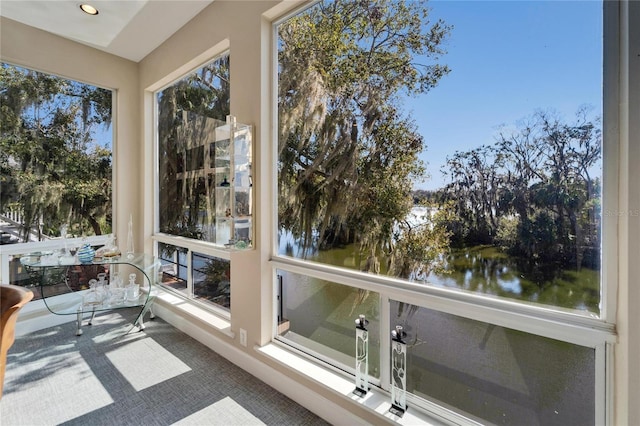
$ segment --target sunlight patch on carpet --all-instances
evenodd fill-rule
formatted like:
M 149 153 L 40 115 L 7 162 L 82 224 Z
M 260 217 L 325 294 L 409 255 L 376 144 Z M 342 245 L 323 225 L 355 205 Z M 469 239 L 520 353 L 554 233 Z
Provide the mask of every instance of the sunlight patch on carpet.
M 20 363 L 20 375 L 11 375 L 11 380 L 5 383 L 5 394 L 2 400 L 1 418 L 23 419 L 15 424 L 60 424 L 112 404 L 113 400 L 89 366 L 81 356 L 64 352 L 57 355 L 47 357 L 34 362 Z M 8 368 L 14 367 L 10 364 Z
M 266 425 L 230 397 L 226 397 L 221 400 L 197 412 L 192 414 L 173 424 L 175 426 L 190 426 L 213 425 L 235 426 L 256 425 Z
M 151 338 L 147 337 L 138 341 L 130 342 L 118 349 L 106 353 L 107 357 L 110 361 L 127 380 L 137 392 L 192 370 L 185 363 L 165 349 Z

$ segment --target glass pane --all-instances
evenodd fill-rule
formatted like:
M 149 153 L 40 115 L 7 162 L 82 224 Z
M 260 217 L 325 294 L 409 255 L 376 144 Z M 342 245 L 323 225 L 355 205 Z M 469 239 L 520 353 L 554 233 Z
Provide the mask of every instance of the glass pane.
M 173 289 L 181 292 L 188 296 L 187 291 L 187 250 L 183 248 L 163 243 L 158 243 L 158 251 L 161 264 L 159 280 L 162 284 Z
M 186 171 L 197 171 L 203 169 L 204 165 L 204 157 L 205 155 L 203 146 L 198 146 L 198 147 L 187 149 L 186 154 Z
M 160 232 L 216 243 L 216 210 L 222 209 L 215 204 L 221 195 L 217 190 L 222 184 L 223 178 L 229 179 L 229 149 L 224 156 L 223 144 L 216 143 L 218 131 L 229 114 L 229 56 L 227 55 L 213 61 L 157 94 L 158 115 L 159 225 Z
M 38 286 L 40 282 L 40 275 L 32 270 L 24 266 L 23 262 L 21 260 L 24 255 L 13 255 L 8 263 L 9 271 L 9 284 L 32 288 Z M 34 292 L 34 298 L 38 295 Z
M 34 294 L 34 300 L 42 298 L 42 291 L 44 286 L 44 296 L 48 297 L 88 289 L 90 279 L 98 280 L 98 274 L 107 272 L 107 279 L 110 269 L 104 265 L 79 265 L 44 268 L 30 268 L 26 266 L 40 261 L 41 257 L 50 255 L 55 252 L 46 250 L 19 255 L 11 255 L 8 263 L 9 273 L 9 284 L 16 285 L 29 288 Z M 72 248 L 71 253 L 75 254 L 77 248 Z M 95 251 L 100 246 L 92 246 Z
M 602 1 L 557 2 L 399 1 L 322 0 L 278 26 L 278 229 L 282 254 L 378 274 L 387 274 L 410 281 L 596 313 L 600 311 L 600 241 L 601 217 L 603 26 Z
M 231 305 L 231 292 L 230 281 L 231 277 L 230 266 L 230 261 L 228 260 L 202 254 L 192 253 L 192 264 L 194 288 L 194 298 L 204 300 L 213 303 L 225 309 L 229 310 Z
M 251 193 L 249 188 L 236 187 L 235 192 L 235 217 L 251 216 L 252 211 L 251 210 L 252 206 Z
M 495 424 L 534 425 L 595 425 L 595 350 L 472 320 L 411 305 L 392 301 L 390 329 L 401 324 L 407 332 L 407 390 L 416 395 Z
M 0 104 L 2 108 L 0 128 L 0 167 L 1 171 L 0 196 L 0 245 L 41 241 L 63 236 L 76 237 L 112 233 L 112 91 L 59 77 L 7 64 L 0 63 Z
M 379 377 L 379 350 L 380 345 L 379 330 L 379 294 L 282 270 L 277 270 L 280 282 L 279 287 L 278 326 L 278 335 L 305 348 L 348 367 L 355 368 L 356 335 L 355 322 L 359 315 L 364 315 L 369 322 L 369 374 L 373 377 Z

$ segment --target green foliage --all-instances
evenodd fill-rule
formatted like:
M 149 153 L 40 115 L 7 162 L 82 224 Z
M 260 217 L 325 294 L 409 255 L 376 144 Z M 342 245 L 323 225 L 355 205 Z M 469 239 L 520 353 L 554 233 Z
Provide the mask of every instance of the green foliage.
M 483 146 L 466 152 L 456 152 L 447 160 L 448 172 L 452 181 L 446 188 L 446 192 L 452 195 L 446 198 L 456 202 L 456 213 L 465 225 L 458 230 L 458 238 L 472 244 L 485 244 L 491 241 L 497 229 L 497 216 L 501 212 L 499 203 L 503 178 L 499 173 L 503 161 L 503 156 L 496 148 L 488 146 Z
M 217 258 L 209 258 L 206 264 L 202 271 L 206 277 L 204 283 L 196 290 L 199 297 L 203 297 L 226 308 L 230 308 L 231 301 L 230 294 L 230 261 Z
M 598 120 L 588 120 L 586 110 L 579 110 L 575 123 L 568 124 L 549 113 L 538 112 L 515 132 L 501 133 L 494 146 L 477 148 L 466 152 L 457 152 L 447 160 L 447 172 L 451 181 L 442 192 L 442 199 L 454 201 L 457 219 L 448 224 L 454 240 L 470 246 L 480 242 L 498 245 L 510 253 L 533 261 L 550 262 L 567 265 L 596 267 L 600 243 L 600 181 L 590 175 L 601 156 L 601 132 Z
M 437 211 L 435 215 L 428 221 L 416 226 L 404 221 L 399 224 L 394 240 L 395 246 L 390 254 L 390 274 L 396 276 L 413 280 L 425 280 L 431 273 L 444 274 L 448 272 L 445 255 L 449 251 L 451 233 L 447 228 L 447 224 L 451 218 L 452 209 L 446 207 Z
M 97 126 L 109 127 L 111 120 L 111 92 L 54 76 L 24 69 L 6 64 L 2 64 L 0 75 L 0 107 L 2 111 L 0 122 L 0 164 L 2 170 L 2 187 L 0 191 L 0 209 L 4 211 L 11 205 L 24 213 L 23 235 L 25 239 L 32 228 L 38 229 L 38 223 L 44 223 L 44 234 L 57 236 L 61 225 L 69 222 L 71 233 L 87 235 L 110 232 L 111 204 L 111 151 L 95 143 L 94 136 Z
M 518 216 L 512 215 L 508 216 L 504 216 L 500 217 L 494 243 L 505 251 L 509 251 L 514 249 L 517 247 L 519 234 L 518 230 L 520 222 Z
M 185 138 L 180 138 L 179 131 L 190 124 L 196 127 L 213 119 L 224 121 L 230 113 L 229 67 L 230 59 L 228 54 L 215 60 L 162 91 L 158 96 L 159 121 L 158 126 L 159 148 L 159 183 L 160 187 L 159 196 L 160 231 L 202 240 L 203 234 L 198 227 L 202 212 L 214 207 L 214 200 L 210 200 L 206 189 L 208 183 L 204 178 L 178 179 L 180 174 L 189 169 L 188 159 L 192 159 Z M 200 154 L 199 160 L 205 158 Z
M 366 262 L 362 269 L 378 272 L 380 253 L 394 254 L 397 265 L 430 260 L 430 255 L 417 249 L 417 245 L 436 237 L 425 231 L 403 227 L 404 233 L 394 233 L 394 229 L 405 219 L 413 204 L 411 189 L 413 181 L 424 176 L 424 166 L 418 157 L 423 148 L 423 141 L 414 122 L 402 112 L 398 101 L 401 94 L 413 95 L 427 92 L 450 70 L 437 61 L 443 52 L 441 45 L 451 28 L 440 21 L 429 23 L 426 2 L 362 0 L 339 1 L 323 1 L 279 26 L 278 161 L 278 219 L 280 229 L 293 235 L 307 251 L 335 248 L 356 242 Z M 395 268 L 396 273 L 405 274 L 406 267 Z

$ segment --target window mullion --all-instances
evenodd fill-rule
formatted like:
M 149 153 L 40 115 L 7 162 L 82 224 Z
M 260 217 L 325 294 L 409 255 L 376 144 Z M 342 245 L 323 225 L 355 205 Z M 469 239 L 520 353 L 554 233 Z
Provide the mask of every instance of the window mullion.
M 595 419 L 598 424 L 610 425 L 614 425 L 614 373 L 613 369 L 614 349 L 614 344 L 610 343 L 604 343 L 595 347 Z
M 391 378 L 390 363 L 390 330 L 388 327 L 390 323 L 390 297 L 385 293 L 380 293 L 380 356 L 380 384 L 383 389 L 390 392 L 390 382 Z
M 187 294 L 189 295 L 189 299 L 193 299 L 194 297 L 193 286 L 193 281 L 192 258 L 192 251 L 188 247 L 187 252 L 187 257 L 186 261 L 187 271 Z

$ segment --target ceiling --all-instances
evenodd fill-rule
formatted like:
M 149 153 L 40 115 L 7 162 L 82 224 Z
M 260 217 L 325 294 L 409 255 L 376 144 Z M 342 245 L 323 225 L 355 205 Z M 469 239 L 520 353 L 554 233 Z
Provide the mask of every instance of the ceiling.
M 162 43 L 213 1 L 209 0 L 55 0 L 34 1 L 28 0 L 0 0 L 0 15 L 22 23 L 93 47 L 133 61 L 138 62 Z M 99 10 L 98 15 L 92 16 L 85 13 L 78 7 L 82 3 L 87 3 Z

